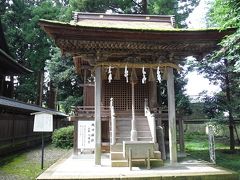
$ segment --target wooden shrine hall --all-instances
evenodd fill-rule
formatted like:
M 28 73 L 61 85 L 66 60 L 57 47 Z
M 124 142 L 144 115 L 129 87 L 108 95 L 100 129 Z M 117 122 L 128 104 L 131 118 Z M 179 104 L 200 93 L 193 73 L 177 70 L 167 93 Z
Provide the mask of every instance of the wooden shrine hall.
M 201 59 L 216 48 L 218 43 L 225 35 L 229 34 L 234 30 L 222 31 L 220 32 L 216 29 L 195 30 L 175 28 L 174 20 L 174 16 L 136 15 L 112 14 L 84 13 L 74 12 L 74 20 L 68 23 L 55 21 L 44 20 L 40 20 L 40 25 L 49 36 L 54 39 L 55 43 L 61 50 L 63 54 L 72 54 L 77 73 L 83 77 L 84 81 L 84 99 L 83 106 L 76 108 L 75 116 L 71 119 L 76 121 L 89 120 L 94 120 L 94 137 L 95 165 L 101 165 L 101 148 L 104 141 L 110 142 L 110 155 L 112 166 L 126 166 L 130 163 L 129 159 L 140 158 L 150 159 L 152 165 L 154 161 L 160 166 L 166 149 L 168 149 L 171 164 L 177 163 L 178 142 L 180 145 L 180 151 L 184 153 L 183 120 L 176 120 L 174 85 L 174 71 L 180 71 L 180 66 L 187 56 L 191 56 Z M 165 79 L 167 82 L 167 89 L 168 105 L 167 109 L 163 109 L 159 108 L 159 100 L 157 88 Z M 160 134 L 157 134 L 157 128 L 160 128 Z M 80 131 L 77 127 L 75 131 Z M 177 137 L 177 128 L 179 135 Z M 79 148 L 75 146 L 75 150 Z

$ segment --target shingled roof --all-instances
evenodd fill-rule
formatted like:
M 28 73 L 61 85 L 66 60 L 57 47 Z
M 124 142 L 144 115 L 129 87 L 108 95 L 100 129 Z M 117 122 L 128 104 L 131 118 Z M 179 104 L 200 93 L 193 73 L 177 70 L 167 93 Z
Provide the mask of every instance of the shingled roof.
M 17 75 L 24 74 L 32 72 L 31 70 L 25 67 L 14 60 L 10 54 L 10 52 L 6 42 L 2 26 L 1 19 L 0 20 L 0 60 L 1 68 L 0 66 L 1 74 L 6 75 Z
M 54 115 L 67 117 L 67 115 L 61 112 L 51 109 L 41 107 L 36 105 L 23 102 L 8 98 L 0 96 L 0 109 L 11 110 L 19 111 L 23 111 L 28 113 L 41 112 L 45 112 L 50 113 Z

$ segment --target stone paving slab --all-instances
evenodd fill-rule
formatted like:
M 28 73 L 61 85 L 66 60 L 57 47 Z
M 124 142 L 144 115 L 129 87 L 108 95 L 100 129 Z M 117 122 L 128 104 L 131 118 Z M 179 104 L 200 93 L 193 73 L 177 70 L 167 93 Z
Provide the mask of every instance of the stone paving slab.
M 206 179 L 215 180 L 238 180 L 238 176 L 235 172 L 220 168 L 210 164 L 210 163 L 193 160 L 184 161 L 175 165 L 165 164 L 163 167 L 155 168 L 148 170 L 145 168 L 133 167 L 131 172 L 128 167 L 111 167 L 110 165 L 109 154 L 103 154 L 102 159 L 102 165 L 98 166 L 94 165 L 94 154 L 85 154 L 77 156 L 72 155 L 65 159 L 60 160 L 48 169 L 37 178 L 38 180 L 57 179 L 160 179 L 164 180 L 171 179 L 191 179 L 208 180 Z

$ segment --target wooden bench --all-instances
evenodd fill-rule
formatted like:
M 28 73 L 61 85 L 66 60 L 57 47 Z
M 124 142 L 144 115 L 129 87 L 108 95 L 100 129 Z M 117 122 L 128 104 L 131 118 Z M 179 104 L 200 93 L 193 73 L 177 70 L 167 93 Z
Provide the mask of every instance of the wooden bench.
M 132 160 L 135 159 L 144 159 L 147 164 L 147 169 L 150 169 L 150 158 L 153 158 L 154 156 L 154 146 L 155 146 L 153 142 L 143 141 L 123 141 L 123 155 L 125 159 L 128 159 L 128 165 L 130 168 L 131 171 L 132 169 Z

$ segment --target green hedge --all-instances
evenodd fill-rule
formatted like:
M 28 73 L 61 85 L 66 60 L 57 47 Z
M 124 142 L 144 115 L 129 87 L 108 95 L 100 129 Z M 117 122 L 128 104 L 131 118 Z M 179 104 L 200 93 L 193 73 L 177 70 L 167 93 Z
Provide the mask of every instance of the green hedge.
M 52 142 L 56 148 L 57 147 L 63 148 L 65 149 L 73 147 L 73 141 L 74 127 L 72 126 L 67 126 L 69 127 L 65 127 L 55 130 L 54 131 L 52 135 Z

